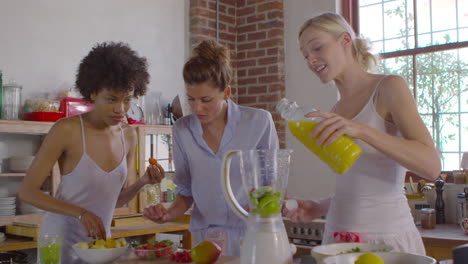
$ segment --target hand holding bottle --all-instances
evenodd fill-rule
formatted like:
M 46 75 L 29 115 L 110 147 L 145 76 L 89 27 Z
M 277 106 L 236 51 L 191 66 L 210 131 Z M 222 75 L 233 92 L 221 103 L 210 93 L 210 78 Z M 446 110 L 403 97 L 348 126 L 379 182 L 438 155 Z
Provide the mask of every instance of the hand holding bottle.
M 277 104 L 277 110 L 281 113 L 282 117 L 288 120 L 288 125 L 292 134 L 323 161 L 329 165 L 336 173 L 342 174 L 351 168 L 359 157 L 362 151 L 360 147 L 347 137 L 345 135 L 345 127 L 350 127 L 350 125 L 346 126 L 350 122 L 338 115 L 326 112 L 306 110 L 295 103 L 283 98 Z M 340 133 L 335 133 L 337 128 Z M 322 145 L 323 141 L 328 144 Z
M 321 206 L 319 202 L 312 200 L 290 199 L 286 201 L 295 201 L 298 204 L 292 207 L 288 206 L 284 207 L 282 212 L 284 216 L 288 218 L 294 222 L 309 222 L 324 215 L 324 211 Z M 292 202 L 289 204 L 293 204 Z

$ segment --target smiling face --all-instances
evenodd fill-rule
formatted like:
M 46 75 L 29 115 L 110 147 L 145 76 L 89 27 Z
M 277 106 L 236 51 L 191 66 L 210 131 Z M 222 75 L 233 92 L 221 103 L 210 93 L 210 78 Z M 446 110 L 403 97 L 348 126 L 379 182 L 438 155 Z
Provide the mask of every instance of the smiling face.
M 93 111 L 98 115 L 98 118 L 102 120 L 106 125 L 111 126 L 116 125 L 123 121 L 126 116 L 126 114 L 130 107 L 131 100 L 134 94 L 133 90 L 126 92 L 121 92 L 110 89 L 105 88 L 96 93 L 91 94 L 91 98 L 95 106 Z
M 189 104 L 193 113 L 200 121 L 203 126 L 217 120 L 223 119 L 225 116 L 227 108 L 227 100 L 230 96 L 230 88 L 228 87 L 222 91 L 217 86 L 216 88 L 211 81 L 206 82 L 190 85 L 192 84 L 186 84 L 186 91 Z
M 333 35 L 317 28 L 313 27 L 308 27 L 302 34 L 299 40 L 300 48 L 310 70 L 316 74 L 323 83 L 326 83 L 336 78 L 340 74 L 346 63 L 346 59 L 345 46 L 350 40 L 349 34 L 343 33 L 337 38 Z

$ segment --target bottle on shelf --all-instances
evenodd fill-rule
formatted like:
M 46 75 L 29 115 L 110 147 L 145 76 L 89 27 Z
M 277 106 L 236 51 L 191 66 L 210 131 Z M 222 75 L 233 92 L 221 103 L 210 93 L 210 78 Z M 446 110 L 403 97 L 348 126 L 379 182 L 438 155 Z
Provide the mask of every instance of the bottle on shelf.
M 292 134 L 338 174 L 343 174 L 351 168 L 362 152 L 361 148 L 349 138 L 345 136 L 341 136 L 329 145 L 323 146 L 316 145 L 316 138 L 312 138 L 310 134 L 320 120 L 319 118 L 305 118 L 304 115 L 308 112 L 315 111 L 315 109 L 307 110 L 293 102 L 292 102 L 285 98 L 283 98 L 277 103 L 276 108 L 283 118 L 287 120 L 289 128 Z
M 444 181 L 440 178 L 435 181 L 436 191 L 435 212 L 436 210 L 436 224 L 445 224 L 445 204 L 443 198 L 443 191 Z

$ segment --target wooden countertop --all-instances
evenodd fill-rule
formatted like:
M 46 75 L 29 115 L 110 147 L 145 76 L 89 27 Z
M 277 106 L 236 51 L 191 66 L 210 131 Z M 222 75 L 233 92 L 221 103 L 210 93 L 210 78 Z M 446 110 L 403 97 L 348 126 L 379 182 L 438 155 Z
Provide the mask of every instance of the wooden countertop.
M 112 238 L 116 238 L 138 236 L 159 233 L 180 231 L 184 231 L 189 229 L 189 224 L 183 223 L 169 222 L 162 224 L 152 223 L 136 225 L 132 226 L 126 226 L 112 227 L 111 230 L 112 234 Z M 0 252 L 18 250 L 29 249 L 38 247 L 36 242 L 26 238 L 22 239 L 22 238 L 17 237 L 15 238 L 7 238 L 4 242 L 0 242 Z
M 173 261 L 172 261 L 167 258 L 161 258 L 163 259 L 154 260 L 148 261 L 150 260 L 129 260 L 116 262 L 119 264 L 147 264 L 151 263 L 156 264 L 173 264 L 178 263 Z M 239 257 L 237 257 L 225 256 L 221 256 L 216 263 L 217 264 L 240 264 Z

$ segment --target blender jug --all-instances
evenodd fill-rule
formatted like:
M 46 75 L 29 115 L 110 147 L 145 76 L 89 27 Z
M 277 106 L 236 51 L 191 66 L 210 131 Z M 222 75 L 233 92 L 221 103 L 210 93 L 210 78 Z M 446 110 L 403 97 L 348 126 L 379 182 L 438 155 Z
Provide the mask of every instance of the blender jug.
M 226 153 L 223 160 L 222 175 L 223 192 L 230 207 L 237 215 L 247 221 L 247 229 L 241 246 L 240 255 L 240 264 L 269 264 L 273 263 L 284 264 L 288 264 L 292 263 L 292 255 L 295 248 L 289 244 L 289 242 L 281 214 L 281 207 L 283 203 L 284 196 L 284 192 L 287 186 L 291 150 L 262 149 L 244 151 L 236 150 Z M 242 178 L 243 189 L 249 198 L 249 213 L 241 206 L 234 196 L 229 179 L 230 164 L 232 157 L 236 154 L 240 155 L 240 167 Z

